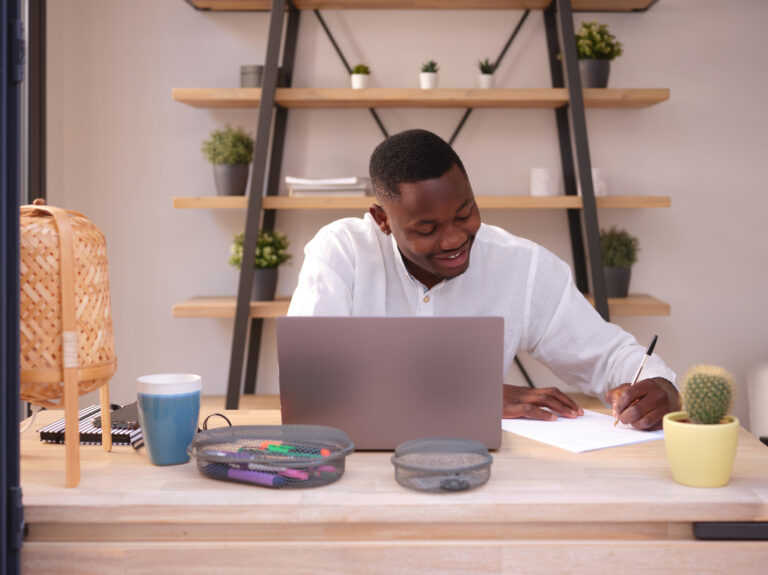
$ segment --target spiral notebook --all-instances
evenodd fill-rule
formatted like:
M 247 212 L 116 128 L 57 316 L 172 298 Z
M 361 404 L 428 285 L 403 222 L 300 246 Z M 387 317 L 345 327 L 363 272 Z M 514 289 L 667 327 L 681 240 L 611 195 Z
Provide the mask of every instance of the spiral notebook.
M 78 412 L 80 439 L 80 445 L 102 445 L 102 429 L 93 425 L 93 419 L 101 413 L 100 405 L 91 405 Z M 133 429 L 113 429 L 111 431 L 113 445 L 130 445 L 136 450 L 144 445 L 141 428 Z M 38 430 L 41 442 L 61 444 L 65 443 L 65 430 L 66 420 L 62 418 Z

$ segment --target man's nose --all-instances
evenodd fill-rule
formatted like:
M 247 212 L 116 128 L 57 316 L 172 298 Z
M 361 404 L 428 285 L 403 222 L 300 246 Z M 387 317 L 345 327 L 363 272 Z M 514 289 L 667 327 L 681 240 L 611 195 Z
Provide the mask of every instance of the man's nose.
M 441 238 L 441 242 L 440 246 L 442 250 L 449 251 L 459 248 L 466 240 L 467 236 L 465 232 L 459 228 L 451 225 L 444 233 Z

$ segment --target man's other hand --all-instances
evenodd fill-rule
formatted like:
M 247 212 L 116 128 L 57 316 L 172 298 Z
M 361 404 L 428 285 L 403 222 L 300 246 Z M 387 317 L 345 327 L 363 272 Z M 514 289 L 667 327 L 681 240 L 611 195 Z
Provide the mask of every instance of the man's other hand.
M 642 430 L 656 430 L 662 428 L 662 418 L 666 413 L 680 409 L 680 398 L 677 390 L 668 380 L 661 378 L 643 379 L 634 385 L 625 383 L 609 391 L 605 394 L 606 401 L 612 405 L 614 418 L 616 417 L 623 423 Z
M 556 420 L 558 415 L 569 418 L 574 418 L 583 415 L 583 410 L 570 398 L 564 393 L 555 387 L 543 388 L 532 388 L 521 386 L 503 385 L 503 418 L 522 418 L 542 420 Z

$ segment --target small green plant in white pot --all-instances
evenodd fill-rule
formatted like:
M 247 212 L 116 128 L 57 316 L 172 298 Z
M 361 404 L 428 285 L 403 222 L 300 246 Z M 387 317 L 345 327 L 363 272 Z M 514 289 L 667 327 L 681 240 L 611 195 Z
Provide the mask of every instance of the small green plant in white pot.
M 600 230 L 600 238 L 601 256 L 605 274 L 607 297 L 627 297 L 631 276 L 631 267 L 636 263 L 639 250 L 639 242 L 637 238 L 631 235 L 625 230 L 618 229 L 614 226 L 607 230 Z
M 261 229 L 258 236 L 254 259 L 254 277 L 252 295 L 252 301 L 270 301 L 274 299 L 277 281 L 278 266 L 290 260 L 291 255 L 286 252 L 290 243 L 285 233 L 278 230 L 265 230 Z M 242 265 L 244 246 L 244 233 L 235 235 L 230 250 L 229 264 L 239 269 Z
M 623 54 L 623 46 L 609 30 L 607 24 L 601 24 L 596 21 L 582 22 L 580 29 L 575 35 L 582 86 L 586 88 L 607 88 L 610 69 L 610 62 Z
M 482 89 L 489 89 L 494 87 L 494 79 L 495 65 L 487 58 L 482 60 L 478 60 L 477 65 L 480 73 L 478 77 L 479 87 Z
M 204 155 L 213 165 L 217 194 L 222 196 L 237 195 L 244 195 L 249 173 L 249 165 L 252 160 L 254 147 L 254 139 L 240 127 L 234 129 L 227 125 L 225 129 L 212 131 L 209 138 L 202 143 L 201 149 Z
M 352 70 L 351 77 L 351 87 L 354 89 L 364 89 L 369 87 L 370 69 L 366 64 L 357 64 Z
M 422 64 L 420 75 L 420 85 L 421 89 L 433 89 L 437 88 L 438 82 L 438 75 L 439 67 L 436 61 L 430 60 Z
M 734 390 L 733 376 L 722 367 L 711 365 L 698 365 L 689 369 L 683 380 L 682 393 L 683 410 L 666 414 L 663 418 L 666 451 L 673 477 L 677 483 L 697 487 L 719 487 L 729 483 L 737 449 L 739 426 L 739 420 L 730 414 Z

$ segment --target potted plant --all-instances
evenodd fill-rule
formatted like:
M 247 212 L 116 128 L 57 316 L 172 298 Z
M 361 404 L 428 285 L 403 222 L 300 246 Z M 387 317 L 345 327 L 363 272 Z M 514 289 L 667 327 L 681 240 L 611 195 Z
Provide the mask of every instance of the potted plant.
M 480 73 L 478 77 L 479 85 L 480 89 L 489 89 L 494 87 L 494 79 L 495 65 L 487 58 L 478 61 L 477 63 Z
M 600 239 L 601 255 L 605 273 L 607 297 L 627 297 L 631 275 L 631 267 L 637 260 L 637 254 L 639 250 L 639 240 L 632 236 L 627 231 L 611 227 L 608 231 L 600 230 Z
M 420 85 L 421 89 L 433 89 L 437 88 L 439 67 L 436 61 L 430 60 L 422 64 L 420 76 Z
M 370 74 L 370 70 L 368 66 L 364 64 L 358 64 L 353 69 L 350 77 L 351 79 L 351 87 L 354 89 L 363 89 L 367 88 Z
M 682 389 L 683 410 L 666 414 L 663 418 L 665 445 L 673 477 L 680 484 L 698 487 L 718 487 L 729 483 L 737 447 L 740 420 L 728 413 L 731 408 L 734 384 L 732 375 L 721 367 L 710 365 L 698 365 L 691 368 L 684 377 Z
M 290 242 L 284 232 L 261 229 L 258 236 L 254 259 L 254 277 L 252 295 L 252 301 L 270 301 L 274 299 L 277 281 L 277 267 L 290 259 L 291 255 L 286 252 Z M 238 269 L 242 266 L 244 238 L 244 233 L 235 235 L 230 250 L 229 264 Z
M 225 129 L 212 131 L 209 139 L 204 141 L 201 148 L 204 155 L 213 165 L 217 195 L 244 195 L 249 173 L 249 165 L 253 158 L 254 139 L 241 128 L 232 129 L 228 124 Z
M 610 33 L 606 24 L 600 24 L 595 21 L 582 23 L 578 32 L 575 36 L 582 86 L 586 88 L 607 88 L 611 61 L 623 53 L 623 45 Z

